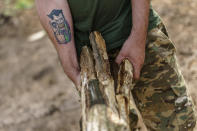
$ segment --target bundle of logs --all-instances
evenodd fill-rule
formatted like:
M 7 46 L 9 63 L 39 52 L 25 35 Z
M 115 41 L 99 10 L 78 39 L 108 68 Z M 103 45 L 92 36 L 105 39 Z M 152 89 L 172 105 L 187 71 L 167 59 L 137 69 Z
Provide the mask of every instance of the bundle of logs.
M 114 80 L 111 74 L 109 60 L 107 55 L 105 42 L 100 33 L 98 32 L 94 32 L 90 34 L 90 41 L 92 48 L 85 46 L 83 47 L 82 52 L 80 57 L 81 77 L 81 85 L 79 88 L 81 98 L 82 114 L 82 130 L 85 131 L 137 131 L 135 130 L 145 131 L 147 130 L 144 124 L 140 114 L 136 107 L 135 103 L 132 96 L 131 91 L 133 88 L 133 69 L 131 63 L 127 60 L 125 60 L 121 63 L 118 74 L 117 88 L 114 87 Z

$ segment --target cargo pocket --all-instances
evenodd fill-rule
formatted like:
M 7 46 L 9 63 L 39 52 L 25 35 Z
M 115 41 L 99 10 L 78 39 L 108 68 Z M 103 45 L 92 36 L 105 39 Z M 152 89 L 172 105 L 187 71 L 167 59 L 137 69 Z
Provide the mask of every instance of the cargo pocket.
M 160 69 L 166 70 L 166 72 L 168 72 L 165 77 L 168 77 L 165 79 L 169 79 L 168 81 L 170 86 L 173 90 L 174 92 L 177 96 L 181 96 L 185 94 L 185 87 L 182 86 L 185 86 L 184 79 L 183 79 L 180 71 L 179 71 L 177 66 L 175 52 L 176 54 L 176 49 L 173 43 L 172 42 L 160 29 L 156 28 L 155 28 L 148 33 L 148 43 L 146 47 L 146 53 L 145 64 L 154 64 L 158 69 L 162 68 Z M 179 88 L 179 87 L 183 87 L 184 88 Z M 178 82 L 178 86 L 177 84 Z
M 148 38 L 147 36 L 148 39 L 147 42 L 148 44 L 146 46 L 146 53 L 148 53 L 149 58 L 147 59 L 151 59 L 149 61 L 153 60 L 156 57 L 162 59 L 168 63 L 172 66 L 175 66 L 173 65 L 174 61 L 174 55 L 176 51 L 176 49 L 174 45 L 170 39 L 166 36 L 167 35 L 163 33 L 160 29 L 156 28 L 152 29 L 148 34 Z M 155 55 L 155 54 L 158 56 L 151 56 L 150 54 Z
M 169 124 L 172 128 L 173 126 L 180 131 L 188 131 L 194 127 L 196 122 L 195 118 L 194 113 L 193 105 L 191 99 L 187 93 L 186 85 L 183 77 L 180 71 L 179 70 L 177 65 L 175 53 L 176 53 L 176 49 L 174 45 L 171 40 L 167 37 L 167 35 L 162 32 L 161 29 L 155 28 L 148 33 L 148 43 L 146 47 L 146 57 L 145 64 L 149 64 L 149 65 L 153 64 L 156 66 L 152 66 L 165 71 L 161 71 L 165 77 L 162 77 L 166 80 L 164 80 L 174 94 L 173 102 L 174 106 L 174 111 L 175 117 L 172 117 Z

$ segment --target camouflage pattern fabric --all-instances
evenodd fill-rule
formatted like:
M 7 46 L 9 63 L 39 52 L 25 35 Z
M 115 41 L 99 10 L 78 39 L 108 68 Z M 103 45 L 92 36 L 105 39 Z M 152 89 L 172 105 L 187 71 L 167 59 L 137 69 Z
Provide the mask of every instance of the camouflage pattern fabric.
M 190 97 L 187 93 L 187 88 L 184 79 L 179 70 L 177 65 L 176 58 L 175 54 L 176 50 L 172 42 L 168 37 L 168 35 L 165 27 L 162 23 L 157 27 L 148 32 L 147 42 L 146 47 L 146 53 L 145 62 L 143 67 L 141 71 L 141 76 L 139 81 L 135 82 L 135 86 L 132 92 L 137 106 L 142 115 L 144 121 L 149 131 L 192 131 L 195 126 L 196 122 L 196 117 L 195 119 L 193 104 Z M 114 60 L 118 54 L 120 49 L 119 49 L 108 52 L 110 60 L 112 72 L 113 76 L 117 76 L 118 67 Z

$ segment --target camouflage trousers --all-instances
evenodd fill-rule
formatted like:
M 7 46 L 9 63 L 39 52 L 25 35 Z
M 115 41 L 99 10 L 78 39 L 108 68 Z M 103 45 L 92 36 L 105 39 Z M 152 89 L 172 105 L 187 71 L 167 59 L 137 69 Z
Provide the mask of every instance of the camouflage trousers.
M 135 84 L 135 86 L 132 92 L 136 104 L 143 118 L 144 122 L 147 127 L 149 131 L 192 131 L 195 126 L 196 122 L 194 111 L 193 104 L 190 97 L 187 93 L 187 88 L 183 77 L 177 66 L 176 58 L 175 53 L 176 50 L 173 44 L 169 38 L 165 26 L 161 24 L 157 27 L 148 32 L 145 61 L 144 65 L 141 71 L 141 76 L 139 80 Z M 108 53 L 113 76 L 117 76 L 118 66 L 114 61 L 120 49 L 116 49 L 109 52 Z

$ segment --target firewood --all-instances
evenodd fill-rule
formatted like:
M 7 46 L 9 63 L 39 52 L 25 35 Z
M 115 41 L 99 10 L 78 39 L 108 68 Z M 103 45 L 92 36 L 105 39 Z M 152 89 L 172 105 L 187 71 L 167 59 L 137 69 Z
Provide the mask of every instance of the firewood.
M 120 119 L 118 114 L 113 111 L 106 103 L 101 90 L 102 85 L 97 78 L 95 74 L 96 73 L 95 71 L 94 64 L 92 56 L 90 49 L 87 48 L 89 47 L 83 47 L 80 61 L 81 71 L 81 93 L 82 113 L 82 130 L 85 131 L 130 131 L 127 124 L 124 120 Z
M 104 40 L 99 32 L 94 32 L 90 34 L 90 41 L 92 48 L 92 50 L 86 46 L 82 48 L 82 52 L 80 57 L 81 77 L 81 86 L 79 90 L 81 95 L 82 117 L 82 130 L 85 131 L 131 131 L 141 129 L 140 131 L 145 131 L 147 130 L 144 124 L 141 116 L 139 111 L 138 111 L 131 93 L 131 91 L 133 88 L 133 68 L 131 64 L 128 60 L 124 60 L 121 64 L 118 74 L 118 86 L 116 91 L 114 85 L 114 80 L 110 72 L 110 66 L 106 49 L 105 41 Z
M 126 59 L 121 63 L 120 68 L 118 74 L 118 86 L 116 92 L 116 97 L 119 108 L 120 117 L 123 117 L 121 118 L 127 121 L 127 122 L 130 126 L 131 130 L 147 131 L 147 129 L 144 123 L 141 115 L 135 104 L 131 91 L 134 87 L 133 82 L 133 67 L 129 60 Z
M 90 34 L 90 42 L 93 50 L 93 54 L 95 62 L 95 67 L 97 75 L 99 81 L 102 85 L 102 90 L 104 94 L 104 97 L 108 105 L 114 112 L 118 113 L 116 100 L 115 96 L 114 81 L 111 75 L 110 70 L 110 65 L 108 60 L 108 56 L 107 54 L 105 40 L 104 40 L 99 32 L 94 32 Z

